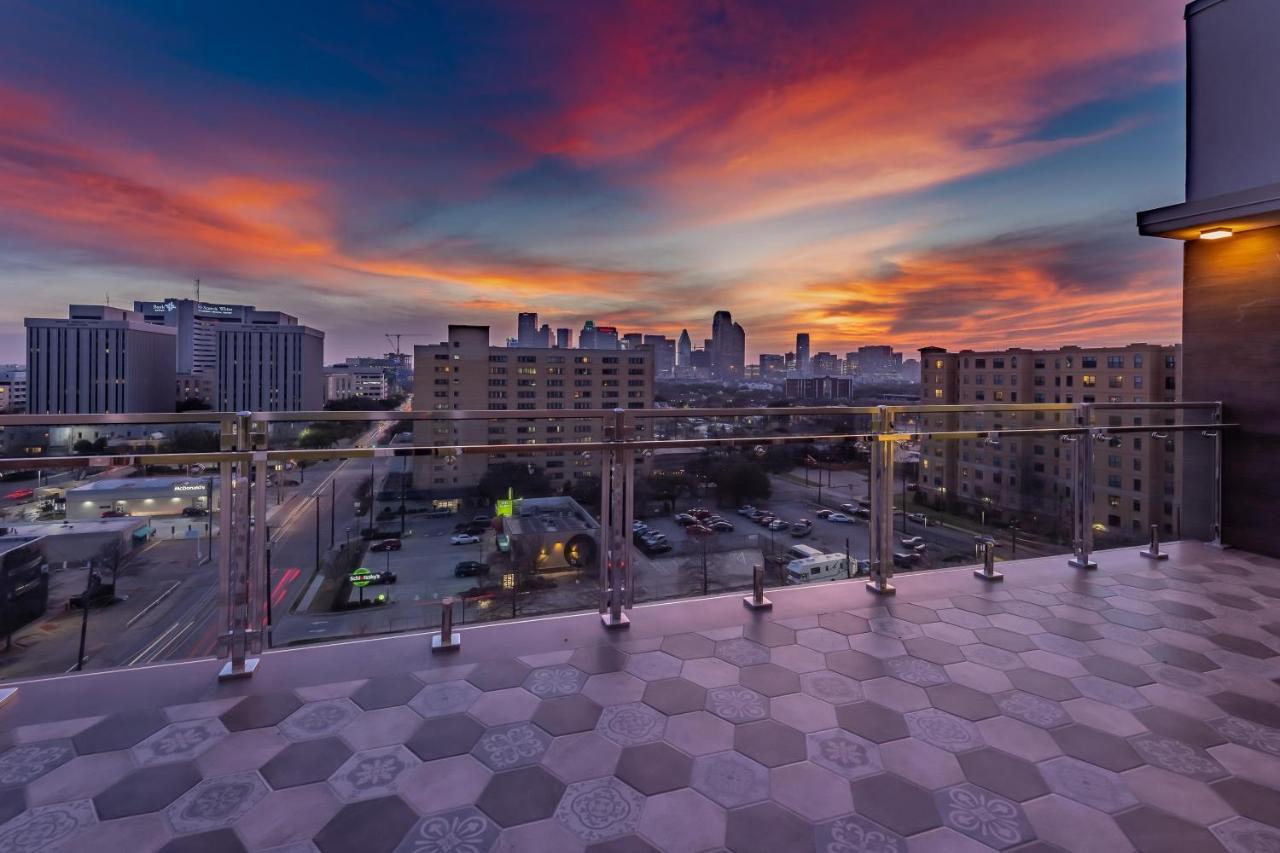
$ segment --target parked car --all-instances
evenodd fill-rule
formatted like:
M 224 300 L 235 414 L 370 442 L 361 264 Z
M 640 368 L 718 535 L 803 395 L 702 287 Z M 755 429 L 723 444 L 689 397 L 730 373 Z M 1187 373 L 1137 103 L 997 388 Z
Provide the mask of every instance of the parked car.
M 773 531 L 781 531 L 789 529 L 790 523 L 782 519 L 775 519 L 769 523 L 768 528 Z
M 774 521 L 776 520 L 776 517 L 770 514 L 763 514 L 754 520 L 763 527 L 766 527 Z
M 700 524 L 692 524 L 685 527 L 686 534 L 698 536 L 709 535 L 713 532 L 710 527 Z
M 736 529 L 733 524 L 723 519 L 709 521 L 708 525 L 714 532 L 732 532 Z
M 756 511 L 755 507 L 748 505 L 744 505 L 738 509 L 738 514 L 745 516 L 749 516 Z
M 870 519 L 870 509 L 866 507 L 860 507 L 852 514 L 857 518 Z
M 473 560 L 460 561 L 455 565 L 454 574 L 455 577 L 470 577 L 486 575 L 489 573 L 490 569 L 486 563 Z
M 697 523 L 698 519 L 687 513 L 679 513 L 674 518 L 676 523 L 682 526 L 692 525 Z
M 911 568 L 922 559 L 920 554 L 913 552 L 899 552 L 893 554 L 893 562 L 896 567 L 907 569 Z
M 459 545 L 476 544 L 480 542 L 480 538 L 474 534 L 466 533 L 459 533 L 451 536 L 450 541 L 450 545 Z
M 790 536 L 797 538 L 801 538 L 811 535 L 813 530 L 813 522 L 807 519 L 802 519 L 791 525 Z
M 393 539 L 386 539 L 378 542 L 371 546 L 370 552 L 381 552 L 400 551 L 402 546 L 401 540 L 397 538 Z
M 827 517 L 828 522 L 839 523 L 853 523 L 853 519 L 849 516 L 843 513 L 833 513 Z
M 128 514 L 122 511 L 113 509 L 102 512 L 100 516 L 102 518 L 114 518 L 127 517 Z
M 901 544 L 906 547 L 911 547 L 913 548 L 924 543 L 925 540 L 920 536 L 912 536 L 901 539 Z
M 824 519 L 828 519 L 835 511 L 828 509 L 824 508 L 816 511 L 815 514 L 817 518 Z
M 688 514 L 691 515 L 700 521 L 710 518 L 713 514 L 710 510 L 703 508 L 696 508 L 688 510 Z
M 923 524 L 927 524 L 927 517 L 922 513 L 915 512 L 907 514 L 908 520 Z
M 201 507 L 183 507 L 181 514 L 184 517 L 204 517 L 208 515 L 208 510 Z

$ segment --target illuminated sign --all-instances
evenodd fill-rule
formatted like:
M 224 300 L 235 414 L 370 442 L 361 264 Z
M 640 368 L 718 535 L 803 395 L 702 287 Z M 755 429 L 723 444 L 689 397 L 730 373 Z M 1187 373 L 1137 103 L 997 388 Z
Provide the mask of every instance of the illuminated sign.
M 233 316 L 235 313 L 235 306 L 204 303 L 197 303 L 196 312 L 203 314 L 210 314 L 220 316 Z
M 349 575 L 349 580 L 352 585 L 363 588 L 381 576 L 376 575 L 367 568 L 362 568 L 357 569 Z
M 208 488 L 207 484 L 180 483 L 173 486 L 173 492 L 204 492 Z

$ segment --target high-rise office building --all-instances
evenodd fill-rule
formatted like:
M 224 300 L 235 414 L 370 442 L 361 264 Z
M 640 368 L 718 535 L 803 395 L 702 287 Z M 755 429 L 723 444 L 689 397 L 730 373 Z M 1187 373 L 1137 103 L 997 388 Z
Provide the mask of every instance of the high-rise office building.
M 538 322 L 538 316 L 536 312 L 522 312 L 518 314 L 517 333 L 516 339 L 518 347 L 533 347 L 537 344 Z
M 1181 346 L 1134 344 L 1123 347 L 951 352 L 938 348 L 921 349 L 923 404 L 980 406 L 984 403 L 1119 403 L 1170 402 L 1176 400 Z M 937 503 L 1018 522 L 1023 527 L 1044 526 L 1050 520 L 1065 528 L 1075 482 L 1072 455 L 1074 445 L 1051 434 L 1003 439 L 923 440 L 918 482 L 921 494 Z M 1094 522 L 1100 535 L 1108 531 L 1141 536 L 1156 522 L 1168 537 L 1177 533 L 1178 468 L 1171 443 L 1148 432 L 1125 435 L 1096 452 Z M 1034 419 L 995 412 L 922 415 L 922 429 L 960 431 L 1006 428 L 1053 428 L 1073 425 L 1072 412 L 1037 412 Z M 1099 409 L 1098 416 L 1117 426 L 1149 424 L 1159 429 L 1150 412 Z
M 35 414 L 82 414 L 172 411 L 175 405 L 177 329 L 148 323 L 139 312 L 107 306 L 71 305 L 67 319 L 26 318 L 28 412 Z
M 597 349 L 597 330 L 593 320 L 586 320 L 578 336 L 578 348 L 583 349 Z
M 218 364 L 215 408 L 221 411 L 309 411 L 322 409 L 325 392 L 323 357 L 324 332 L 297 323 L 297 318 L 282 312 L 251 310 L 240 323 L 223 323 L 218 326 Z
M 761 378 L 768 378 L 781 376 L 785 374 L 786 366 L 786 362 L 783 355 L 777 354 L 762 353 L 759 357 L 759 370 Z
M 569 328 L 562 327 L 556 329 L 555 347 L 563 349 L 567 349 L 572 347 L 572 330 Z
M 663 335 L 647 334 L 643 336 L 643 344 L 652 348 L 655 360 L 655 376 L 670 376 L 674 374 L 676 353 L 676 342 Z
M 621 336 L 621 345 L 623 349 L 633 350 L 638 348 L 643 345 L 643 333 L 627 333 Z
M 811 372 L 810 355 L 810 337 L 808 333 L 798 333 L 796 337 L 795 364 L 795 370 L 802 376 L 808 376 Z
M 537 348 L 550 348 L 552 345 L 552 331 L 550 325 L 545 323 L 539 328 L 536 342 Z
M 676 348 L 676 366 L 680 368 L 687 368 L 692 367 L 691 361 L 692 345 L 690 336 L 687 329 L 682 329 Z
M 823 351 L 818 353 L 811 358 L 811 368 L 814 376 L 831 376 L 841 374 L 840 363 L 840 359 L 835 354 Z
M 415 347 L 415 411 L 490 410 L 496 419 L 414 423 L 414 442 L 420 446 L 443 446 L 590 441 L 598 437 L 599 423 L 592 419 L 571 417 L 574 410 L 651 407 L 653 399 L 654 359 L 647 347 L 635 351 L 532 349 L 518 353 L 489 345 L 489 327 L 450 325 L 447 340 L 435 345 Z M 433 498 L 453 499 L 474 487 L 490 463 L 513 462 L 538 466 L 556 486 L 598 472 L 599 459 L 574 453 L 540 452 L 461 456 L 452 461 L 434 457 L 420 457 L 415 467 L 415 487 L 432 490 Z M 500 419 L 502 410 L 566 410 L 566 417 L 507 423 Z

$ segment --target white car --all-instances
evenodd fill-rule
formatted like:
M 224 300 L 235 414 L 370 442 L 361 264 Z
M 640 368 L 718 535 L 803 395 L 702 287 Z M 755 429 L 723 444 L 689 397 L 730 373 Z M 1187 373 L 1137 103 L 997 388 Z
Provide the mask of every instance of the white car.
M 853 523 L 853 519 L 847 515 L 840 513 L 833 513 L 826 517 L 828 521 L 836 523 Z
M 919 535 L 901 539 L 902 546 L 913 548 L 924 543 L 925 540 Z
M 474 534 L 459 533 L 451 536 L 450 541 L 450 545 L 459 545 L 476 544 L 480 542 L 480 538 Z

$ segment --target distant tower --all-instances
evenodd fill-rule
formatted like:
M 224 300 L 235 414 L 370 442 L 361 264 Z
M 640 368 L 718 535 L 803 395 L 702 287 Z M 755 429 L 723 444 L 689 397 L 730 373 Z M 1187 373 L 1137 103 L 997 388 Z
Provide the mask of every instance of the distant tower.
M 556 329 L 556 347 L 564 349 L 572 348 L 572 329 L 562 327 Z
M 802 376 L 807 376 L 810 372 L 810 335 L 807 333 L 798 333 L 796 337 L 795 362 L 795 369 Z
M 683 329 L 678 340 L 676 352 L 676 363 L 677 367 L 686 368 L 691 367 L 691 361 L 692 347 L 690 335 L 687 329 Z

